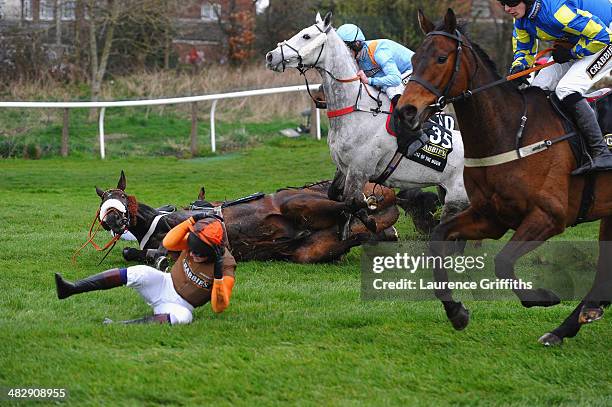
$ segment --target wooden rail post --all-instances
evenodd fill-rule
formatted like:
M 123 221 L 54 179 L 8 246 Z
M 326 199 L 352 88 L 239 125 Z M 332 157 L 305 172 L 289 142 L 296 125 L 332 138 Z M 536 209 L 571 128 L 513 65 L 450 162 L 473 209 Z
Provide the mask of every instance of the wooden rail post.
M 197 102 L 193 102 L 191 112 L 191 143 L 190 147 L 191 151 L 191 155 L 194 157 L 198 155 L 197 138 L 198 131 L 197 127 L 198 123 L 197 122 Z
M 63 123 L 61 143 L 61 150 L 60 152 L 62 157 L 67 157 L 69 153 L 69 109 L 66 107 L 63 111 Z

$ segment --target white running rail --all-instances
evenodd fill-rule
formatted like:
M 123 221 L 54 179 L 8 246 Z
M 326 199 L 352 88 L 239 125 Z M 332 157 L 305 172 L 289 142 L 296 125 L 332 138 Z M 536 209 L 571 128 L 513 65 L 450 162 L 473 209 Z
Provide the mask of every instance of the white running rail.
M 0 108 L 57 108 L 61 109 L 68 108 L 101 108 L 99 118 L 99 129 L 100 155 L 103 160 L 105 157 L 105 144 L 104 125 L 105 109 L 108 107 L 124 107 L 147 106 L 188 103 L 207 101 L 212 101 L 210 114 L 211 138 L 211 147 L 212 153 L 216 151 L 215 111 L 218 100 L 285 93 L 307 91 L 306 85 L 261 89 L 217 94 L 185 97 L 145 100 L 116 101 L 96 102 L 0 102 Z M 317 140 L 321 140 L 320 119 L 320 110 L 316 108 L 316 118 Z M 314 89 L 318 88 L 321 84 L 312 84 L 309 88 Z

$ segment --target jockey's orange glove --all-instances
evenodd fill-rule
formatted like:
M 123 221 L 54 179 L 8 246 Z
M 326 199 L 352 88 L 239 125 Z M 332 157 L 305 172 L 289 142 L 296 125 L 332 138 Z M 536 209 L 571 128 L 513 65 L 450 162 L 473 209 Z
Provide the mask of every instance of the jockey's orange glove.
M 234 277 L 226 276 L 220 279 L 214 279 L 212 292 L 211 295 L 211 304 L 212 308 L 215 313 L 221 313 L 229 306 L 233 288 L 235 281 Z

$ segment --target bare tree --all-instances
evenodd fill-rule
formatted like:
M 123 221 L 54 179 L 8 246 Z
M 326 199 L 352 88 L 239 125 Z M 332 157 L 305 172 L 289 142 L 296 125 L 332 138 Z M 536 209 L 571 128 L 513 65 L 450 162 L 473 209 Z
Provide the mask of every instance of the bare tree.
M 54 3 L 55 30 L 55 32 L 56 40 L 55 45 L 59 47 L 63 43 L 61 42 L 62 24 L 61 14 L 62 6 L 62 0 L 55 0 Z
M 111 61 L 115 61 L 114 70 L 133 70 L 135 66 L 144 69 L 146 58 L 153 53 L 159 51 L 166 52 L 165 60 L 168 65 L 171 39 L 173 34 L 174 12 L 178 3 L 174 0 L 78 0 L 85 2 L 79 24 L 86 28 L 89 45 L 89 58 L 88 62 L 90 75 L 91 97 L 93 101 L 99 101 L 104 78 L 110 68 Z M 93 110 L 89 118 L 94 118 L 97 111 Z
M 121 8 L 121 1 L 115 0 L 108 0 L 108 12 L 103 13 L 96 0 L 88 0 L 86 11 L 89 17 L 87 21 L 89 28 L 90 62 L 91 75 L 90 79 L 91 93 L 92 101 L 98 101 L 101 93 L 101 87 L 106 71 L 113 41 L 115 27 L 117 23 Z M 101 25 L 102 39 L 102 50 L 100 54 L 98 43 L 98 25 Z M 92 109 L 89 119 L 94 119 L 98 109 Z

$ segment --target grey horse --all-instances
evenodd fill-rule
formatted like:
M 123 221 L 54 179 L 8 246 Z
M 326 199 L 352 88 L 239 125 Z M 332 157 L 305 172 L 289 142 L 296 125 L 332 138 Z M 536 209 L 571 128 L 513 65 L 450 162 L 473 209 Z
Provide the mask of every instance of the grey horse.
M 331 12 L 323 18 L 317 13 L 315 24 L 302 30 L 290 39 L 278 44 L 277 48 L 266 54 L 266 67 L 274 71 L 281 72 L 290 67 L 304 71 L 313 67 L 321 74 L 328 112 L 357 106 L 359 110 L 330 118 L 330 126 L 327 140 L 332 158 L 338 169 L 345 177 L 342 199 L 355 207 L 364 207 L 363 187 L 366 182 L 374 180 L 385 170 L 397 149 L 397 141 L 387 133 L 385 126 L 387 115 L 383 113 L 375 114 L 369 110 L 378 108 L 375 98 L 383 102 L 379 110 L 388 111 L 390 106 L 388 97 L 374 88 L 354 80 L 346 81 L 347 78 L 355 78 L 358 68 L 347 47 L 331 25 Z M 443 203 L 442 220 L 452 216 L 469 204 L 463 181 L 464 156 L 462 139 L 458 131 L 454 130 L 442 135 L 452 139 L 452 151 L 447 158 L 447 164 L 442 172 L 407 159 L 402 160 L 391 176 L 385 181 L 384 185 L 407 190 L 437 185 Z

